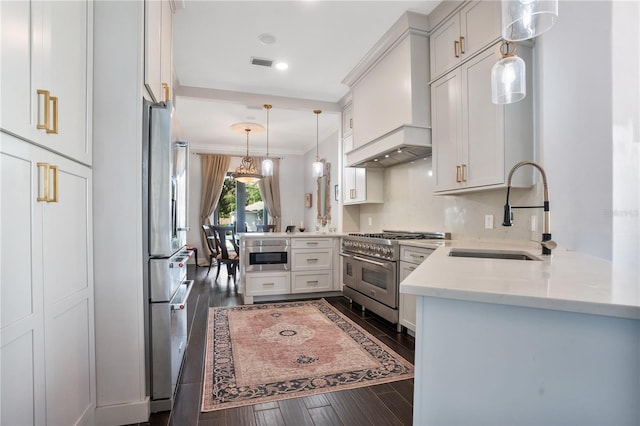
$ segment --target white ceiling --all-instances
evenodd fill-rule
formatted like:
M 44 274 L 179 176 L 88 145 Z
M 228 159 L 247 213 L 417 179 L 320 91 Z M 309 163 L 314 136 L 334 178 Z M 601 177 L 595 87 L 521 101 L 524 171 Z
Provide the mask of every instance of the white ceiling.
M 272 104 L 269 127 L 269 152 L 276 155 L 301 154 L 316 146 L 316 119 L 313 109 L 324 110 L 318 118 L 319 138 L 321 142 L 339 129 L 340 121 L 340 101 L 349 90 L 342 80 L 402 14 L 407 9 L 428 14 L 440 1 L 312 1 L 205 1 L 185 0 L 174 15 L 173 40 L 174 68 L 179 85 L 176 89 L 175 111 L 185 140 L 189 141 L 194 151 L 244 154 L 246 147 L 246 135 L 229 129 L 233 123 L 250 121 L 266 125 L 266 110 L 261 106 L 265 103 Z M 290 67 L 285 71 L 250 65 L 251 56 L 287 62 Z M 250 155 L 264 155 L 266 148 L 265 132 L 250 135 Z M 263 44 L 258 38 L 263 32 L 275 36 L 275 44 Z

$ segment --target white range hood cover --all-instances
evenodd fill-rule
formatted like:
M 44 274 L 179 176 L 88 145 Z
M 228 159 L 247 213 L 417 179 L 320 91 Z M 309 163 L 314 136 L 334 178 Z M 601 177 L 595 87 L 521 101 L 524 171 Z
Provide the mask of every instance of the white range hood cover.
M 431 155 L 432 148 L 431 141 L 431 128 L 421 127 L 406 124 L 389 132 L 384 135 L 346 153 L 346 165 L 349 167 L 355 167 L 378 168 L 388 167 L 424 158 Z

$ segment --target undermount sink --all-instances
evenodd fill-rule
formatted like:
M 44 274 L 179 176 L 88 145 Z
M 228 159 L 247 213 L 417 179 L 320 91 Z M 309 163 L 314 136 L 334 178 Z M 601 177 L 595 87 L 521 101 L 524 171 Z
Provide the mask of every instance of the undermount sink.
M 498 250 L 478 249 L 472 249 L 454 248 L 449 251 L 449 256 L 454 257 L 490 258 L 495 259 L 523 260 L 532 261 L 541 261 L 541 259 L 524 251 Z

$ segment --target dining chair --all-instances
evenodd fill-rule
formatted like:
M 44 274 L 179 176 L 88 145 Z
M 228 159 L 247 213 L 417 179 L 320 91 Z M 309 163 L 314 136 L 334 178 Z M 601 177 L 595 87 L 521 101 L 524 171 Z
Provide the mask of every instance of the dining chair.
M 272 224 L 271 225 L 261 224 L 257 224 L 256 227 L 257 232 L 275 232 L 275 228 L 276 226 Z
M 239 262 L 240 258 L 239 253 L 239 248 L 233 226 L 211 226 L 214 232 L 215 241 L 219 249 L 219 253 L 216 257 L 218 268 L 216 275 L 216 281 L 220 272 L 220 266 L 222 263 L 226 264 L 229 277 L 233 276 L 234 282 L 236 282 L 236 273 L 239 266 Z M 231 252 L 227 244 L 230 240 L 234 252 Z M 226 238 L 229 234 L 230 239 Z
M 207 276 L 209 273 L 214 260 L 220 255 L 220 251 L 218 247 L 214 233 L 214 231 L 210 225 L 202 225 L 202 229 L 205 236 L 206 243 L 209 250 L 209 267 L 207 272 Z

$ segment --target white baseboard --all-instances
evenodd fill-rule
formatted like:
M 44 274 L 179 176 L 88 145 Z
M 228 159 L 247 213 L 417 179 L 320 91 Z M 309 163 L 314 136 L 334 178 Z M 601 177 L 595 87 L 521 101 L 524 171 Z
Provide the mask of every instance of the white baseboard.
M 148 422 L 150 415 L 150 400 L 148 396 L 144 400 L 121 404 L 118 404 L 106 406 L 100 406 L 96 408 L 95 422 L 96 426 L 113 426 Z

